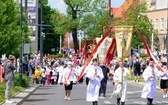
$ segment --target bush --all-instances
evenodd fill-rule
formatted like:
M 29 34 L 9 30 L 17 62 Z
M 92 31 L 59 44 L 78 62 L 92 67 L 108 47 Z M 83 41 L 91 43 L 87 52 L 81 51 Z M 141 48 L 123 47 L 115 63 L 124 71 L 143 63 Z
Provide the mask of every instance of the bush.
M 148 54 L 142 53 L 141 52 L 140 57 L 145 58 L 149 57 L 148 56 Z
M 27 75 L 23 74 L 22 75 L 22 87 L 26 87 L 25 88 L 29 86 L 29 77 Z M 20 85 L 19 81 L 20 83 L 19 78 L 19 73 L 18 73 L 16 74 L 15 75 L 14 86 L 19 86 Z
M 57 54 L 53 54 L 49 56 L 52 58 L 60 58 L 64 56 L 65 57 L 67 57 L 67 54 L 64 54 L 64 55 L 61 53 L 62 54 L 58 53 Z

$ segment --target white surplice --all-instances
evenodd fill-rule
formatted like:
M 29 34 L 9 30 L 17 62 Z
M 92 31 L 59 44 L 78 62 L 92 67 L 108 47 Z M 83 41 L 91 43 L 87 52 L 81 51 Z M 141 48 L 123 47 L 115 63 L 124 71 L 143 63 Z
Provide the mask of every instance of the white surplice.
M 90 65 L 92 66 L 89 68 L 87 73 L 86 76 L 87 77 L 90 79 L 89 82 L 88 86 L 87 87 L 86 101 L 98 101 L 99 93 L 100 86 L 101 80 L 104 78 L 102 70 L 99 66 Z M 97 70 L 97 75 L 99 75 L 99 77 L 95 77 L 94 74 L 95 74 L 95 70 Z
M 119 68 L 115 70 L 113 79 L 114 79 L 115 84 L 115 88 L 116 88 L 114 92 L 113 93 L 117 95 L 117 98 L 121 97 L 119 98 L 121 98 L 121 102 L 125 102 L 126 100 L 127 85 L 127 80 L 129 73 L 128 69 L 124 67 L 124 68 L 123 72 L 121 67 L 119 67 Z M 119 84 L 119 82 L 121 82 L 122 80 L 123 84 Z
M 155 77 L 154 78 L 150 78 L 152 75 L 152 67 L 151 66 L 147 66 L 143 73 L 143 75 L 142 75 L 145 81 L 145 83 L 144 87 L 142 91 L 141 98 L 154 98 L 155 93 L 156 89 L 156 82 L 159 77 L 160 74 L 157 68 L 155 67 L 153 68 Z

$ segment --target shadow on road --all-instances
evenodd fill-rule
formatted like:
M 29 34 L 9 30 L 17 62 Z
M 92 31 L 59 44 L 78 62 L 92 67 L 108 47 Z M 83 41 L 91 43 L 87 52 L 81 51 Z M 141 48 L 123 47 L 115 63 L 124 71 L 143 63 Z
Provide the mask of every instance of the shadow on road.
M 28 99 L 24 102 L 30 102 L 43 101 L 48 101 L 48 99 Z
M 78 101 L 85 100 L 87 99 L 71 99 L 71 101 Z
M 31 94 L 34 95 L 55 95 L 55 93 L 33 93 L 35 94 Z

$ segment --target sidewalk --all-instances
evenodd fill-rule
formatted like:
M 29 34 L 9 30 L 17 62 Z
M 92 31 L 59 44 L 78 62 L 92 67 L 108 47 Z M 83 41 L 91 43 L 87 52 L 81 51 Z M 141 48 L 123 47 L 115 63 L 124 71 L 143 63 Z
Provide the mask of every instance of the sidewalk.
M 11 101 L 15 102 L 11 104 L 7 104 L 3 102 L 4 103 L 0 103 L 0 105 L 21 105 L 25 100 L 26 99 L 33 93 L 35 92 L 33 91 L 35 91 L 42 85 L 33 85 L 28 88 L 22 91 L 15 95 L 11 98 Z

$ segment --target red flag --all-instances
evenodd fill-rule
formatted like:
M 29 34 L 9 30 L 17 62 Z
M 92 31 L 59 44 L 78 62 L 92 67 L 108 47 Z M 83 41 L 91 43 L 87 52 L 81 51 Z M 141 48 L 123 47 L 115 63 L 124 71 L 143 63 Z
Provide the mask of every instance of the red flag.
M 163 70 L 161 66 L 160 66 L 155 58 L 150 51 L 150 50 L 146 41 L 144 37 L 138 30 L 136 27 L 134 27 L 141 39 L 142 40 L 147 51 L 148 56 L 154 60 L 156 68 L 161 71 L 163 72 Z
M 84 65 L 80 74 L 78 78 L 79 81 L 82 77 L 84 73 L 85 69 L 89 63 L 89 61 L 90 63 L 93 56 L 96 52 L 98 49 L 98 48 L 100 45 L 109 34 L 111 31 L 112 27 L 110 27 L 110 28 L 104 35 L 97 44 L 89 56 L 86 60 L 85 65 Z
M 116 39 L 114 38 L 112 38 L 112 42 L 110 46 L 107 51 L 106 58 L 106 64 L 109 64 L 112 59 L 113 59 L 116 49 Z
M 80 49 L 78 51 L 79 53 L 83 52 L 83 50 L 86 44 L 86 39 L 85 41 L 82 45 Z

